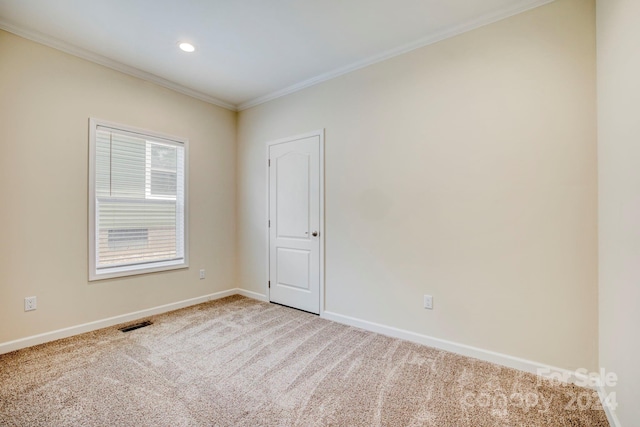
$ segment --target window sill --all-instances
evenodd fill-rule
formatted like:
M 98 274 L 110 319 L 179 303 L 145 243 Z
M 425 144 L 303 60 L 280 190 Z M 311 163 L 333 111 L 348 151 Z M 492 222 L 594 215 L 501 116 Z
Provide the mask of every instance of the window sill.
M 97 281 L 107 279 L 122 277 L 126 277 L 144 274 L 181 269 L 185 269 L 189 267 L 186 260 L 174 260 L 155 263 L 145 266 L 138 265 L 134 266 L 127 266 L 104 268 L 99 271 L 91 271 L 90 274 L 89 281 Z

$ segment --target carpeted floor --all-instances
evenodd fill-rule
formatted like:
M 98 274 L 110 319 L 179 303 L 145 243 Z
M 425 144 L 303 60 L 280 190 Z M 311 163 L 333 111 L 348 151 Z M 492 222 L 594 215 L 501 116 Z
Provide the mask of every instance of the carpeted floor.
M 150 318 L 153 325 L 124 334 L 114 327 L 0 356 L 0 426 L 359 426 L 442 426 L 471 427 L 494 426 L 608 426 L 602 409 L 580 409 L 571 402 L 578 395 L 592 392 L 575 386 L 554 384 L 529 374 L 327 321 L 300 311 L 235 296 Z

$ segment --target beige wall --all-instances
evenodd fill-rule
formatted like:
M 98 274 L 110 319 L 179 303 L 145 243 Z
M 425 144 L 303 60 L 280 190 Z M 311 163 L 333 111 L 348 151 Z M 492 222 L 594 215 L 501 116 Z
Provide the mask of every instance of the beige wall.
M 598 106 L 599 214 L 600 365 L 608 371 L 616 373 L 619 379 L 618 385 L 609 387 L 608 392 L 615 393 L 619 406 L 617 414 L 623 426 L 637 426 L 640 422 L 640 407 L 637 403 L 640 392 L 640 366 L 638 362 L 640 350 L 640 236 L 640 57 L 637 52 L 640 39 L 640 3 L 636 0 L 598 0 L 597 14 L 598 66 Z
M 265 294 L 266 249 L 265 232 L 265 141 L 326 127 L 326 310 L 569 369 L 598 367 L 595 97 L 595 8 L 592 0 L 559 0 L 554 3 L 364 69 L 240 113 L 236 154 L 236 114 L 123 74 L 0 31 L 0 221 L 7 226 L 0 241 L 0 343 L 240 286 L 251 291 Z M 89 116 L 190 138 L 190 269 L 93 283 L 87 282 L 87 122 Z M 24 313 L 23 297 L 38 295 L 38 311 Z M 433 294 L 435 310 L 422 309 L 422 294 Z M 207 280 L 198 280 L 198 268 L 207 268 Z
M 563 0 L 369 67 L 239 113 L 238 144 L 238 277 L 241 288 L 264 294 L 266 281 L 265 194 L 265 142 L 320 128 L 326 128 L 326 310 L 333 312 L 561 367 L 596 369 L 598 347 L 596 189 L 595 4 L 586 0 Z M 434 311 L 422 309 L 422 294 L 434 295 Z
M 208 294 L 235 287 L 235 155 L 236 113 L 211 105 L 49 48 L 0 31 L 0 223 L 4 225 L 0 242 L 0 343 L 32 335 Z M 190 269 L 88 283 L 87 229 L 88 149 L 88 117 L 93 117 L 184 137 L 190 140 L 189 190 L 190 194 Z M 26 314 L 23 310 L 23 298 L 32 295 L 38 296 L 38 310 Z M 199 281 L 198 268 L 206 268 L 208 278 Z

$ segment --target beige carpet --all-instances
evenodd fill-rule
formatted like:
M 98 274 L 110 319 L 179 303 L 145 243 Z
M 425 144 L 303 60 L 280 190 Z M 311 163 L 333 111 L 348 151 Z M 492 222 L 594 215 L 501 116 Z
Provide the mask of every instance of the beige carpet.
M 488 426 L 608 426 L 603 410 L 566 408 L 576 394 L 591 392 L 574 386 L 553 384 L 529 374 L 327 321 L 306 313 L 241 297 L 231 297 L 151 318 L 153 325 L 124 334 L 114 327 L 0 356 L 0 426 L 9 426 L 450 426 L 475 427 Z

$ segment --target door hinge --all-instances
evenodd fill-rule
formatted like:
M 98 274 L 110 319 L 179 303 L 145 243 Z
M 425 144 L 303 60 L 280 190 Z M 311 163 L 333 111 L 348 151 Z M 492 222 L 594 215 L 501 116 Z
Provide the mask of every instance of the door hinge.
M 270 168 L 270 159 L 268 159 L 268 165 Z
M 270 229 L 271 224 L 270 220 L 268 220 L 268 226 Z
M 270 281 L 268 281 L 268 288 L 270 288 Z

